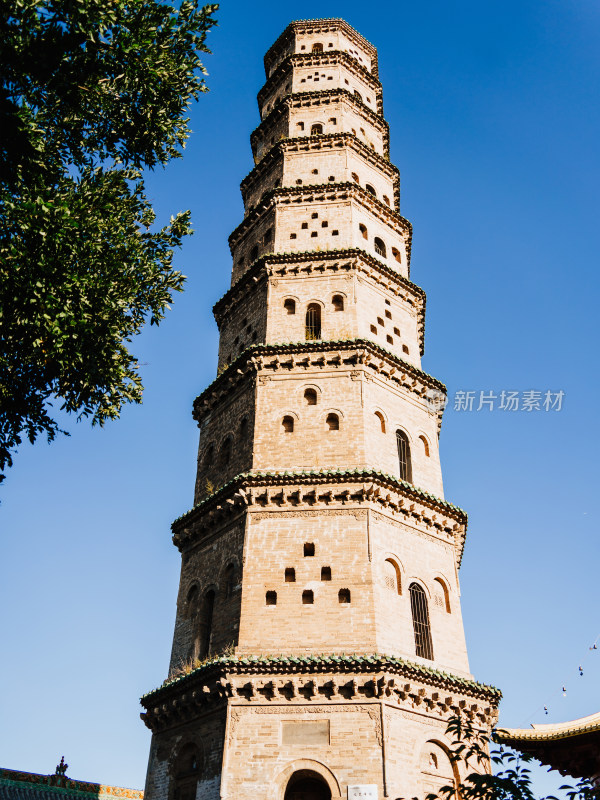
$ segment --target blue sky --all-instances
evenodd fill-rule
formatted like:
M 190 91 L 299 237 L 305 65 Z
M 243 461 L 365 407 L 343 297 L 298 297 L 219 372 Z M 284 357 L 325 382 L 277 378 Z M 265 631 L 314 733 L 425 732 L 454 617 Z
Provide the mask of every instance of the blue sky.
M 593 495 L 597 485 L 597 332 L 598 282 L 600 7 L 591 0 L 565 1 L 382 3 L 369 7 L 356 2 L 264 3 L 224 2 L 218 14 L 220 26 L 209 36 L 215 54 L 206 58 L 211 90 L 191 112 L 193 132 L 183 159 L 149 178 L 149 192 L 161 217 L 191 207 L 196 233 L 176 257 L 189 282 L 161 327 L 145 331 L 132 345 L 143 363 L 144 405 L 125 409 L 121 419 L 101 430 L 69 423 L 72 437 L 21 449 L 2 489 L 0 578 L 4 655 L 1 661 L 0 765 L 49 773 L 64 753 L 71 777 L 142 788 L 150 736 L 139 719 L 139 696 L 161 683 L 167 673 L 180 559 L 170 540 L 170 522 L 191 506 L 198 432 L 191 417 L 192 399 L 214 378 L 218 333 L 210 309 L 229 284 L 231 263 L 226 238 L 242 217 L 238 184 L 252 167 L 248 135 L 259 122 L 255 96 L 263 82 L 262 55 L 291 19 L 342 16 L 378 47 L 386 117 L 391 126 L 391 155 L 402 174 L 402 212 L 414 225 L 412 279 L 428 292 L 425 370 L 447 383 L 452 402 L 457 391 L 490 392 L 564 391 L 563 410 L 523 412 L 446 410 L 441 440 L 446 497 L 469 511 L 469 533 L 461 575 L 463 612 L 473 675 L 504 690 L 500 723 L 512 726 L 574 718 L 600 709 L 600 652 L 588 649 L 600 634 L 597 525 Z

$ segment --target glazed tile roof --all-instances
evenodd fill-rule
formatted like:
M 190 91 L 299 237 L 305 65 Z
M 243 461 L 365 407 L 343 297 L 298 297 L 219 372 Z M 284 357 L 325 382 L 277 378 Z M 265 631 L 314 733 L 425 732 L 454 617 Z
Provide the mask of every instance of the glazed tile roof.
M 62 800 L 91 800 L 95 798 L 110 800 L 143 800 L 143 791 L 75 780 L 59 774 L 46 775 L 1 768 L 0 773 L 0 800 Z
M 578 719 L 556 724 L 532 724 L 531 728 L 525 729 L 515 729 L 501 728 L 496 730 L 494 737 L 496 741 L 517 746 L 521 743 L 554 741 L 600 731 L 600 712 Z

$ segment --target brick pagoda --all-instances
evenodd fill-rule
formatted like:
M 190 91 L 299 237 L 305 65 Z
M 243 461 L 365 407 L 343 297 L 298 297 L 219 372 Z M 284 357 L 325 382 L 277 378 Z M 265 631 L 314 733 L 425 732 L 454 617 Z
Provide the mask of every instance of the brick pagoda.
M 220 335 L 218 377 L 193 403 L 200 439 L 194 508 L 173 523 L 173 540 L 183 556 L 170 674 L 163 685 L 143 698 L 144 721 L 153 732 L 145 800 L 311 800 L 421 797 L 457 778 L 447 754 L 446 721 L 460 710 L 485 728 L 495 722 L 499 691 L 475 682 L 470 675 L 461 616 L 458 576 L 467 522 L 464 511 L 444 499 L 438 445 L 445 386 L 422 370 L 425 293 L 410 280 L 411 224 L 400 215 L 399 172 L 389 161 L 389 138 L 374 47 L 341 19 L 292 22 L 265 55 L 266 82 L 257 95 L 261 121 L 250 137 L 255 165 L 241 185 L 246 215 L 229 239 L 233 262 L 231 287 L 214 308 Z

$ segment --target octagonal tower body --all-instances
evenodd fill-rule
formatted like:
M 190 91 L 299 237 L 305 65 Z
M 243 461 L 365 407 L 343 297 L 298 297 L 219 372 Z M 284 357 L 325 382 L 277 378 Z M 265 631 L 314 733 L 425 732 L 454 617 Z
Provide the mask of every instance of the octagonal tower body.
M 193 404 L 200 437 L 194 508 L 173 524 L 174 540 L 183 557 L 169 680 L 144 698 L 145 720 L 153 734 L 146 790 L 147 800 L 210 798 L 348 798 L 360 786 L 378 797 L 421 796 L 457 777 L 448 757 L 445 729 L 448 717 L 460 709 L 487 727 L 494 721 L 499 693 L 471 680 L 460 610 L 458 573 L 466 531 L 466 514 L 444 499 L 438 445 L 445 386 L 422 370 L 425 294 L 410 278 L 411 224 L 400 215 L 399 173 L 389 161 L 389 141 L 375 48 L 341 19 L 292 23 L 265 56 L 266 83 L 257 95 L 261 122 L 250 137 L 256 166 L 241 183 L 245 216 L 229 238 L 233 262 L 231 287 L 213 309 L 220 333 L 218 376 Z

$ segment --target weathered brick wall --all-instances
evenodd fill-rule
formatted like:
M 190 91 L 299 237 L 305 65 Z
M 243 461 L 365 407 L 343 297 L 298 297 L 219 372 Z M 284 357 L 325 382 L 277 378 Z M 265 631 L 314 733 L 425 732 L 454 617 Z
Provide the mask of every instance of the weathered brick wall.
M 145 800 L 175 800 L 175 786 L 174 763 L 178 753 L 185 744 L 192 742 L 197 745 L 198 751 L 201 755 L 201 770 L 196 797 L 200 800 L 221 800 L 221 773 L 225 740 L 226 708 L 223 707 L 201 717 L 188 725 L 178 727 L 172 731 L 153 735 L 151 744 L 149 762 L 144 794 Z
M 220 327 L 219 352 L 218 364 L 219 368 L 235 360 L 246 348 L 258 343 L 265 342 L 267 319 L 267 283 L 263 281 L 245 295 L 244 302 L 234 307 L 223 319 Z
M 428 603 L 435 668 L 469 676 L 469 668 L 460 609 L 458 577 L 456 572 L 454 547 L 442 535 L 435 537 L 377 512 L 371 512 L 370 530 L 373 559 L 374 586 L 377 633 L 377 650 L 382 653 L 398 655 L 427 664 L 432 662 L 416 656 L 409 591 L 410 584 L 415 581 L 425 589 Z M 386 580 L 386 560 L 391 560 L 398 569 L 400 592 L 392 590 Z M 441 586 L 438 580 L 442 580 L 448 591 L 450 612 L 446 611 L 445 603 L 440 604 Z
M 372 652 L 376 641 L 371 572 L 368 553 L 366 512 L 324 511 L 290 511 L 279 512 L 250 512 L 245 550 L 245 562 L 238 653 Z M 339 603 L 339 589 L 350 589 L 350 603 Z M 277 605 L 266 605 L 266 591 L 277 591 Z M 302 594 L 306 589 L 314 593 L 314 604 L 303 604 Z M 285 582 L 285 568 L 295 569 L 295 582 Z M 321 567 L 330 567 L 332 580 L 321 580 Z M 314 556 L 304 556 L 304 544 L 314 544 Z
M 246 471 L 251 467 L 254 429 L 254 387 L 249 379 L 219 406 L 201 425 L 199 453 L 195 497 L 195 503 L 199 502 L 202 498 L 224 484 L 238 473 Z M 225 461 L 226 451 L 226 442 L 230 439 L 229 459 Z
M 370 339 L 385 348 L 398 357 L 419 368 L 421 367 L 417 312 L 413 306 L 385 291 L 373 281 L 365 277 L 361 276 L 356 285 L 357 335 L 363 338 Z
M 196 644 L 204 623 L 202 603 L 208 591 L 214 591 L 215 599 L 213 610 L 209 652 L 201 655 L 219 654 L 237 644 L 240 614 L 245 520 L 241 519 L 231 524 L 183 555 L 175 627 L 169 673 L 173 674 L 198 655 Z M 190 593 L 196 598 L 191 608 L 189 600 Z
M 258 258 L 264 254 L 274 252 L 275 230 L 275 209 L 271 209 L 266 213 L 261 214 L 254 224 L 240 233 L 232 243 L 231 250 L 233 261 L 232 286 L 237 281 L 250 265 Z

